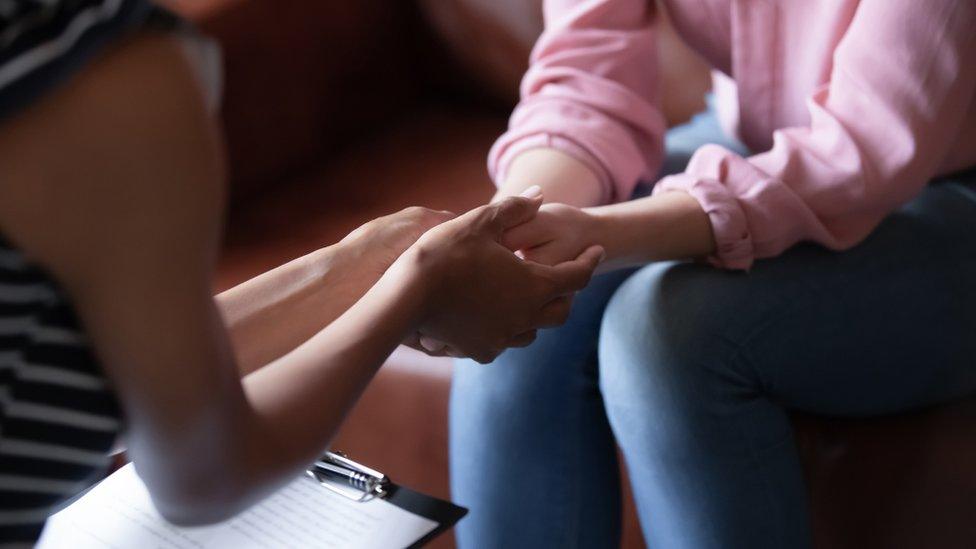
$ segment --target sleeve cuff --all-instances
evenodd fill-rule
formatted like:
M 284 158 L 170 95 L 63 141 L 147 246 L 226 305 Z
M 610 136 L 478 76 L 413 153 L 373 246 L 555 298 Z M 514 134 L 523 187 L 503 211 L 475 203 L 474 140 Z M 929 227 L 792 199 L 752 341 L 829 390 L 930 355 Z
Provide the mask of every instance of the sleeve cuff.
M 703 178 L 687 173 L 683 173 L 664 178 L 655 187 L 654 194 L 672 191 L 684 191 L 697 200 L 710 219 L 716 244 L 716 253 L 708 258 L 710 263 L 721 268 L 733 270 L 749 270 L 755 259 L 754 245 L 744 213 L 738 202 L 724 185 L 713 179 Z

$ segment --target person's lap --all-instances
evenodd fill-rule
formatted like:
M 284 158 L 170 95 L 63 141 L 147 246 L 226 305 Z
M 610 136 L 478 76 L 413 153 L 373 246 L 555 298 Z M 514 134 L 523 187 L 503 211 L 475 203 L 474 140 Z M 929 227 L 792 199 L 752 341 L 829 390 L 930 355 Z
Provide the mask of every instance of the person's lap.
M 634 271 L 630 270 L 599 276 L 576 299 L 569 321 L 559 329 L 540 331 L 538 340 L 529 348 L 509 350 L 488 367 L 460 360 L 455 370 L 451 409 L 451 473 L 454 498 L 473 511 L 457 530 L 462 547 L 609 546 L 619 535 L 619 488 L 615 444 L 607 422 L 597 380 L 597 343 L 603 310 L 614 291 Z M 664 173 L 680 171 L 703 139 L 721 140 L 728 147 L 742 147 L 722 138 L 714 117 L 704 113 L 688 124 L 670 131 Z
M 703 265 L 665 263 L 640 270 L 617 291 L 605 313 L 600 345 L 600 381 L 611 423 L 628 463 L 648 541 L 663 547 L 803 547 L 810 543 L 804 490 L 787 409 L 837 416 L 868 416 L 912 410 L 976 392 L 976 339 L 971 337 L 976 321 L 976 178 L 967 184 L 959 180 L 934 183 L 910 204 L 888 218 L 862 245 L 841 254 L 810 245 L 801 246 L 773 260 L 759 261 L 750 273 L 723 272 Z
M 472 511 L 457 529 L 460 547 L 564 547 L 576 545 L 594 547 L 612 546 L 619 535 L 618 521 L 620 500 L 616 450 L 597 383 L 596 353 L 600 320 L 608 299 L 630 272 L 599 276 L 577 297 L 571 317 L 561 329 L 541 331 L 532 347 L 507 351 L 487 367 L 468 360 L 457 362 L 451 396 L 450 438 L 451 474 L 454 499 Z
M 976 385 L 976 338 L 964 337 L 976 321 L 976 172 L 968 180 L 956 179 L 931 184 L 918 198 L 885 220 L 863 244 L 844 252 L 832 252 L 813 245 L 801 245 L 778 258 L 759 261 L 749 273 L 722 271 L 702 264 L 672 263 L 647 266 L 630 278 L 616 294 L 604 323 L 605 342 L 626 331 L 638 331 L 643 341 L 655 333 L 662 342 L 681 343 L 684 350 L 712 354 L 711 346 L 724 346 L 754 368 L 749 376 L 762 375 L 760 391 L 796 409 L 823 415 L 865 416 L 889 413 L 931 404 L 933 393 L 964 397 Z M 894 390 L 867 397 L 864 389 L 881 382 Z M 910 375 L 897 366 L 911 363 L 924 364 Z M 653 326 L 637 326 L 648 317 L 661 320 Z
M 804 244 L 776 259 L 760 261 L 750 273 L 724 272 L 702 264 L 672 263 L 647 266 L 616 288 L 631 273 L 616 273 L 597 279 L 580 297 L 566 326 L 542 333 L 533 347 L 506 352 L 493 366 L 458 363 L 452 395 L 451 444 L 453 496 L 473 510 L 458 532 L 462 547 L 612 546 L 619 536 L 619 496 L 615 439 L 627 458 L 647 539 L 661 547 L 802 546 L 809 542 L 803 487 L 786 408 L 842 416 L 883 414 L 913 408 L 968 394 L 976 388 L 976 368 L 967 363 L 976 350 L 968 335 L 976 325 L 976 292 L 971 285 L 976 269 L 976 179 L 971 188 L 959 179 L 932 184 L 920 197 L 888 219 L 864 244 L 841 254 Z M 674 169 L 716 129 L 707 116 L 669 136 Z M 617 290 L 601 324 L 606 303 Z

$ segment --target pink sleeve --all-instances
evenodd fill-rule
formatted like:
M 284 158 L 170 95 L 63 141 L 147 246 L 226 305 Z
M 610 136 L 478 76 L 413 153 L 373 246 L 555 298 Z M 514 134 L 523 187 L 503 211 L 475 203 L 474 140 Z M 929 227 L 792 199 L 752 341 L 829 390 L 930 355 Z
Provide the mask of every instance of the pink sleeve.
M 498 140 L 489 156 L 489 169 L 495 182 L 503 181 L 509 162 L 520 153 L 532 148 L 554 147 L 582 161 L 595 171 L 604 184 L 604 202 L 628 198 L 639 180 L 654 177 L 661 163 L 665 123 L 658 107 L 657 57 L 653 30 L 654 2 L 643 0 L 544 0 L 546 28 L 533 50 L 531 66 L 522 83 L 522 99 L 511 118 L 509 131 Z
M 685 173 L 661 180 L 655 191 L 684 190 L 696 198 L 711 217 L 718 249 L 712 263 L 731 269 L 749 269 L 754 259 L 775 256 L 800 241 L 814 241 L 832 249 L 844 249 L 859 243 L 891 212 L 914 197 L 934 177 L 960 130 L 961 122 L 976 90 L 976 3 L 971 0 L 863 0 L 835 53 L 830 82 L 808 98 L 811 126 L 777 130 L 772 150 L 746 159 L 716 145 L 707 145 L 695 153 Z

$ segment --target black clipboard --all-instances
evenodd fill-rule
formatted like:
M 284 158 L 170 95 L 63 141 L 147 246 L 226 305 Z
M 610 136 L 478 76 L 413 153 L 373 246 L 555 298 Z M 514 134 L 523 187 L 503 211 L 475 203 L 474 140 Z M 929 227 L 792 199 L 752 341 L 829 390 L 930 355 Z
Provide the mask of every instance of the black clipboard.
M 414 491 L 408 488 L 394 484 L 387 476 L 380 472 L 353 461 L 343 454 L 336 452 L 328 452 L 308 470 L 308 475 L 325 487 L 351 500 L 364 502 L 378 497 L 406 511 L 437 523 L 437 527 L 405 549 L 420 548 L 453 527 L 457 522 L 467 514 L 468 510 L 453 503 Z
M 388 502 L 409 512 L 428 519 L 438 523 L 438 527 L 412 545 L 407 549 L 414 549 L 422 547 L 440 535 L 451 529 L 456 523 L 468 513 L 467 509 L 444 500 L 416 492 L 408 488 L 396 485 L 392 485 L 388 496 L 384 498 Z

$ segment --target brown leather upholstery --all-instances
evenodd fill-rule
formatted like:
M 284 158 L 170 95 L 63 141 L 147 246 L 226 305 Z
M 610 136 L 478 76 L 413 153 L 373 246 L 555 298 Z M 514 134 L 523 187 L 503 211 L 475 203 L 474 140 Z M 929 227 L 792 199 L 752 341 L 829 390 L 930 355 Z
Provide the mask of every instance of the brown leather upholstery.
M 825 548 L 976 548 L 976 399 L 971 399 L 926 410 L 892 417 L 865 419 L 832 419 L 803 416 L 795 418 L 799 446 L 806 468 L 817 547 Z
M 466 101 L 460 94 L 466 89 L 477 97 L 477 88 L 435 86 L 454 77 L 431 78 L 430 67 L 447 66 L 429 50 L 431 42 L 408 3 L 386 0 L 339 2 L 300 0 L 178 0 L 223 42 L 227 59 L 227 92 L 224 115 L 237 200 L 230 215 L 228 238 L 217 287 L 224 288 L 296 256 L 335 241 L 363 221 L 412 204 L 463 211 L 484 201 L 492 192 L 483 167 L 486 149 L 505 124 L 507 106 Z M 809 483 L 817 545 L 822 548 L 976 548 L 976 399 L 927 411 L 884 419 L 849 420 L 797 417 L 796 427 Z M 389 473 L 399 482 L 442 496 L 448 496 L 446 418 L 450 363 L 399 350 L 377 377 L 345 425 L 335 445 Z M 624 547 L 638 547 L 643 544 L 628 500 Z M 439 540 L 437 547 L 452 547 L 450 537 Z
M 381 0 L 359 0 L 352 2 L 294 0 L 162 0 L 167 5 L 197 21 L 206 33 L 219 37 L 223 49 L 227 86 L 223 107 L 235 194 L 241 197 L 278 182 L 284 174 L 298 174 L 335 153 L 349 143 L 366 136 L 420 100 L 422 78 L 417 78 L 423 43 L 413 38 L 420 19 L 408 2 Z

